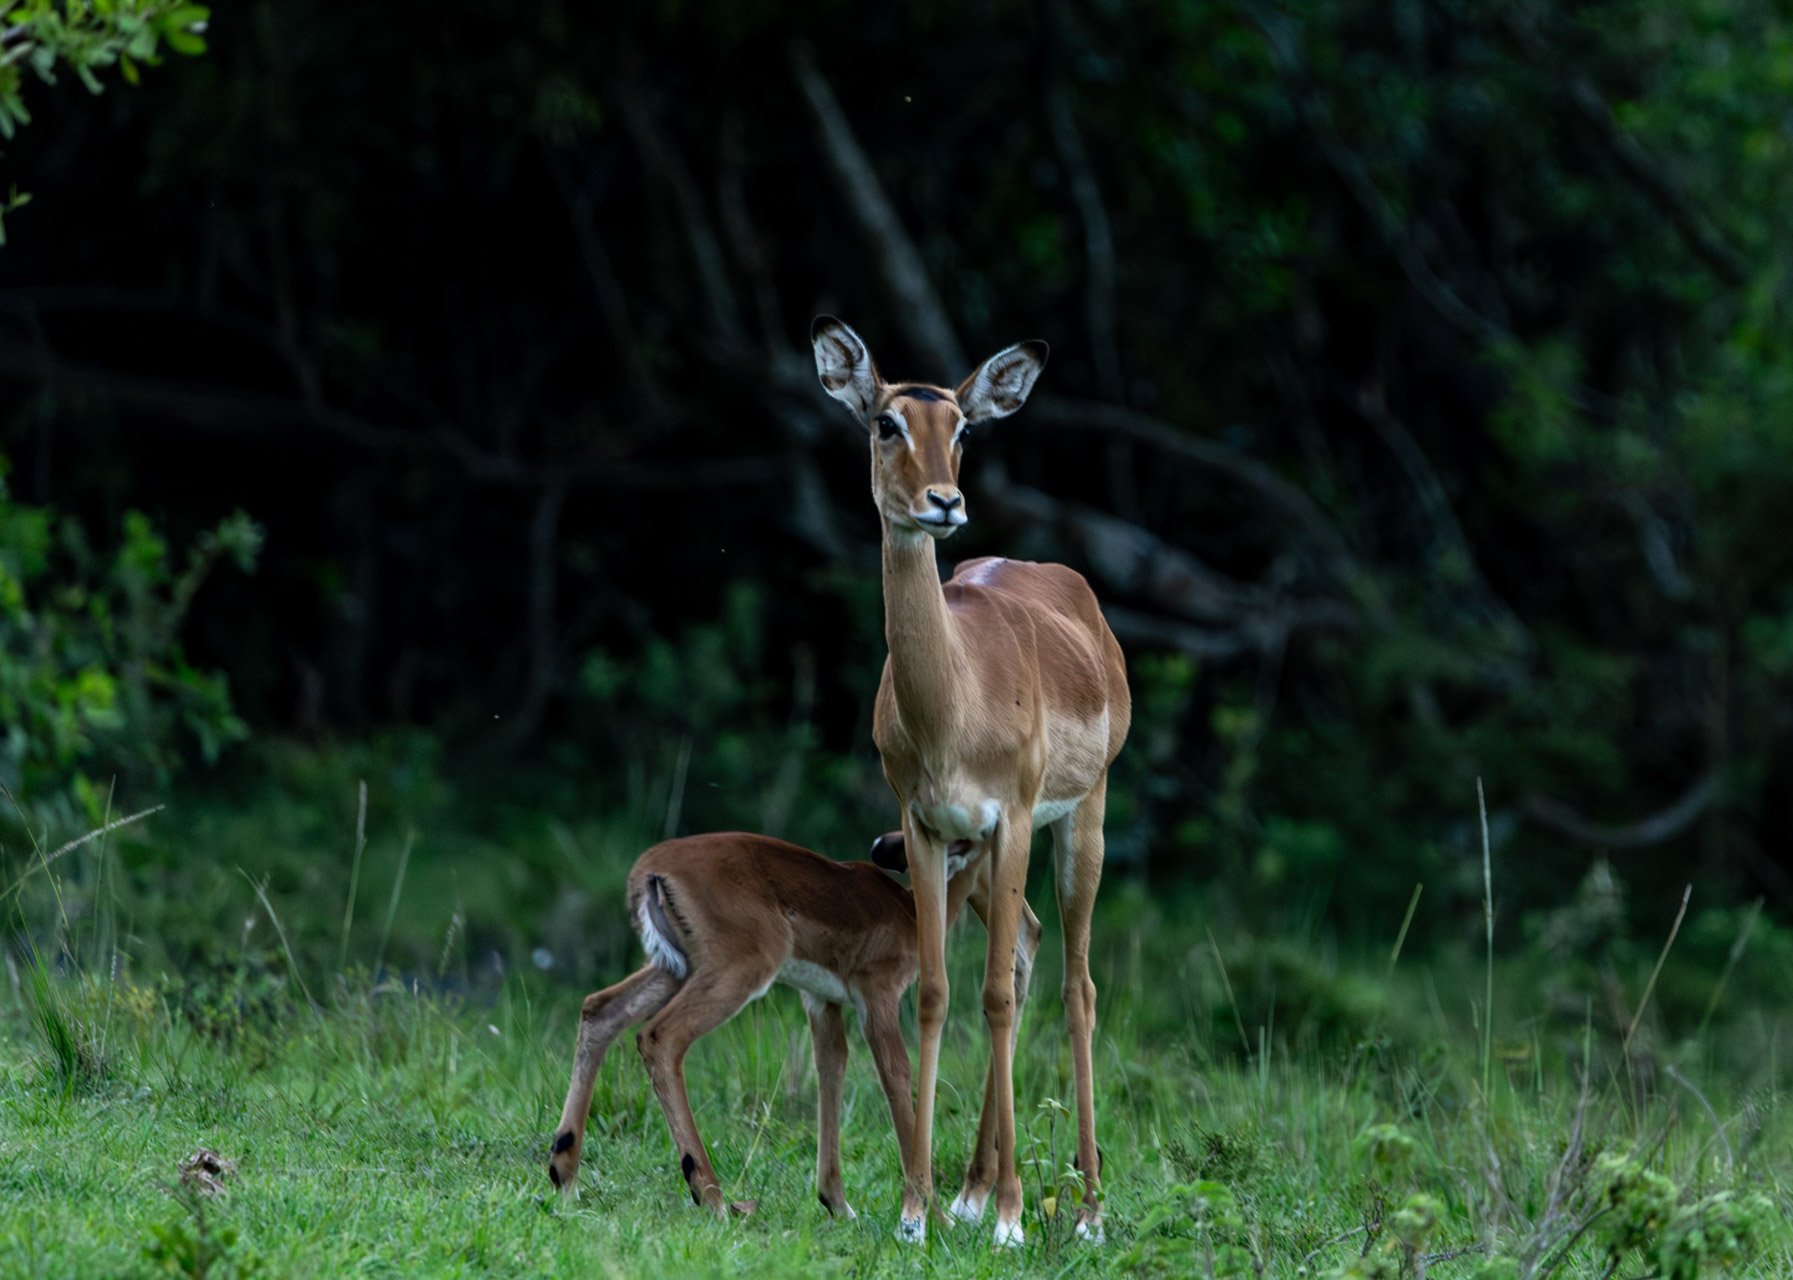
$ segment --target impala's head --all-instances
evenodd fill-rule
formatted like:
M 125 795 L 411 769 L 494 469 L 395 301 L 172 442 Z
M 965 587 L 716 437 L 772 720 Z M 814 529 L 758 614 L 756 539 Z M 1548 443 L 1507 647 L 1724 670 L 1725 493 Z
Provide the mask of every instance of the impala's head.
M 1037 339 L 1012 346 L 987 359 L 955 390 L 919 383 L 887 384 L 880 378 L 864 341 L 847 324 L 825 315 L 814 322 L 812 338 L 819 377 L 826 392 L 846 405 L 869 431 L 872 450 L 872 489 L 879 511 L 893 529 L 922 532 L 941 540 L 968 522 L 964 498 L 958 486 L 959 466 L 969 428 L 1013 414 L 1025 401 L 1046 361 L 1048 344 Z

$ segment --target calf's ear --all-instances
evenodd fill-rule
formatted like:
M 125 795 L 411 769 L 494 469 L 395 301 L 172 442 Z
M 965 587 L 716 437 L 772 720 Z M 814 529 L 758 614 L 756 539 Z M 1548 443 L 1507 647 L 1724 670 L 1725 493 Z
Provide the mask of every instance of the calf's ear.
M 905 839 L 902 831 L 895 831 L 879 836 L 873 843 L 871 849 L 871 859 L 876 866 L 889 871 L 902 873 L 908 870 Z

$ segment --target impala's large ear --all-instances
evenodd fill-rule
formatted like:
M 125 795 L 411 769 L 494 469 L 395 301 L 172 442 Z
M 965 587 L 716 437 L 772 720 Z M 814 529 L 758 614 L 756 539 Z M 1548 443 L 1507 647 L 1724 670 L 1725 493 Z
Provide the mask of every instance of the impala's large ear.
M 1011 346 L 986 360 L 957 390 L 957 399 L 967 421 L 973 423 L 1005 417 L 1021 408 L 1044 367 L 1049 351 L 1048 343 L 1035 339 Z
M 829 395 L 847 405 L 862 424 L 868 423 L 874 400 L 878 377 L 867 347 L 858 334 L 843 322 L 831 316 L 821 315 L 812 324 L 812 341 L 818 374 L 822 385 Z

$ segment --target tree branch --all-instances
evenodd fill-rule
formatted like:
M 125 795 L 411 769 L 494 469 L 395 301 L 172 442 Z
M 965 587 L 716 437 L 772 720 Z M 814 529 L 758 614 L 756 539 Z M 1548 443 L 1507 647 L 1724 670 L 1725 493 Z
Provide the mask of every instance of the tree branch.
M 1487 581 L 1435 468 L 1404 423 L 1389 410 L 1381 391 L 1363 387 L 1352 394 L 1342 388 L 1360 417 L 1370 426 L 1406 474 L 1420 506 L 1433 531 L 1434 553 L 1447 552 L 1458 557 L 1475 595 L 1480 597 L 1487 612 L 1514 635 L 1527 635 L 1526 626 Z
M 1084 233 L 1084 298 L 1085 324 L 1098 393 L 1108 400 L 1123 405 L 1127 398 L 1117 336 L 1116 295 L 1118 273 L 1112 228 L 1092 163 L 1076 121 L 1063 68 L 1066 60 L 1063 50 L 1072 38 L 1070 14 L 1064 0 L 1056 0 L 1046 6 L 1046 23 L 1052 48 L 1047 58 L 1050 82 L 1044 101 L 1045 118 L 1072 203 Z M 1132 448 L 1119 437 L 1109 440 L 1108 463 L 1112 503 L 1118 512 L 1130 518 L 1138 516 L 1139 503 Z
M 663 410 L 663 396 L 641 355 L 641 344 L 635 332 L 623 292 L 598 229 L 591 196 L 584 184 L 575 180 L 552 147 L 543 145 L 547 166 L 566 205 L 575 240 L 600 313 L 612 339 L 612 348 L 618 353 L 635 402 L 649 417 L 658 416 Z
M 791 344 L 783 325 L 772 252 L 765 237 L 759 234 L 749 213 L 745 187 L 749 165 L 745 152 L 745 127 L 738 111 L 731 109 L 722 122 L 718 150 L 717 205 L 722 233 L 737 265 L 748 281 L 765 343 L 770 347 L 787 347 Z
M 1105 513 L 1057 499 L 1041 491 L 1011 483 L 994 468 L 984 474 L 981 497 L 1001 518 L 1051 529 L 1068 543 L 1091 573 L 1113 591 L 1144 600 L 1172 617 L 1229 628 L 1225 633 L 1208 632 L 1122 610 L 1123 624 L 1136 636 L 1211 656 L 1229 656 L 1246 651 L 1268 651 L 1283 644 L 1291 630 L 1302 627 L 1348 627 L 1359 622 L 1357 609 L 1336 600 L 1287 601 L 1269 589 L 1239 582 L 1213 570 L 1188 552 L 1168 544 L 1149 531 Z
M 1674 603 L 1685 603 L 1695 595 L 1695 584 L 1678 565 L 1673 543 L 1673 530 L 1668 521 L 1655 510 L 1641 493 L 1634 489 L 1626 489 L 1618 497 L 1619 504 L 1633 520 L 1644 564 L 1666 598 Z
M 727 487 L 773 483 L 784 479 L 787 470 L 777 458 L 764 456 L 689 462 L 663 468 L 619 459 L 590 457 L 532 462 L 484 451 L 447 423 L 436 422 L 412 430 L 380 423 L 324 404 L 314 405 L 255 392 L 227 390 L 144 375 L 122 373 L 24 350 L 17 344 L 0 342 L 0 377 L 18 377 L 58 391 L 71 391 L 168 415 L 196 429 L 240 434 L 269 429 L 314 428 L 347 443 L 376 452 L 449 457 L 473 480 L 528 489 L 557 484 L 671 492 L 698 487 Z
M 1357 619 L 1297 604 L 1279 612 L 1269 612 L 1230 629 L 1207 628 L 1104 603 L 1103 614 L 1117 638 L 1127 644 L 1179 651 L 1207 662 L 1225 662 L 1251 655 L 1274 655 L 1281 651 L 1294 631 L 1315 629 L 1336 629 L 1353 625 Z
M 512 751 L 534 736 L 554 688 L 558 664 L 555 621 L 559 568 L 558 537 L 565 496 L 564 485 L 547 483 L 540 490 L 530 528 L 528 548 L 527 599 L 524 617 L 526 664 L 521 702 L 494 737 L 499 751 Z
M 941 377 L 957 380 L 970 366 L 918 251 L 904 229 L 874 169 L 855 136 L 832 91 L 807 49 L 798 45 L 791 52 L 792 71 L 814 121 L 832 175 L 870 247 L 879 274 L 893 295 L 897 320 L 911 344 L 938 367 Z
M 1565 85 L 1566 95 L 1587 127 L 1601 140 L 1618 169 L 1640 189 L 1672 224 L 1690 250 L 1725 282 L 1739 288 L 1749 280 L 1749 271 L 1742 257 L 1732 248 L 1718 228 L 1669 173 L 1616 118 L 1606 100 L 1586 75 L 1570 74 Z M 1557 62 L 1548 43 L 1514 4 L 1496 5 L 1501 23 L 1529 59 L 1542 70 Z
M 738 310 L 721 245 L 704 210 L 700 191 L 674 145 L 659 131 L 647 101 L 645 90 L 630 74 L 617 77 L 612 92 L 627 129 L 647 170 L 658 178 L 670 192 L 689 250 L 713 334 L 726 341 L 740 342 L 743 337 Z
M 1522 813 L 1543 825 L 1578 840 L 1612 849 L 1636 848 L 1663 843 L 1681 834 L 1705 811 L 1717 792 L 1717 773 L 1709 773 L 1699 779 L 1681 796 L 1667 807 L 1636 822 L 1620 825 L 1598 823 L 1587 820 L 1567 805 L 1536 794 L 1527 795 L 1521 802 Z
M 1097 388 L 1105 398 L 1123 404 L 1126 399 L 1117 339 L 1115 298 L 1117 271 L 1112 229 L 1095 175 L 1064 88 L 1060 84 L 1047 93 L 1046 120 L 1084 232 L 1086 276 L 1085 311 Z
M 1112 404 L 1041 395 L 1030 400 L 1027 411 L 1029 426 L 1067 432 L 1094 431 L 1119 435 L 1148 446 L 1159 453 L 1229 476 L 1279 513 L 1316 545 L 1341 573 L 1352 576 L 1359 567 L 1340 529 L 1310 495 L 1263 463 L 1225 445 L 1186 432 L 1148 414 Z
M 1434 271 L 1360 158 L 1344 143 L 1326 103 L 1307 87 L 1307 77 L 1296 49 L 1296 39 L 1285 18 L 1273 18 L 1248 5 L 1247 12 L 1264 37 L 1273 63 L 1288 85 L 1292 99 L 1326 160 L 1364 211 L 1414 289 L 1447 321 L 1479 340 L 1489 342 L 1508 337 L 1506 330 L 1464 302 L 1454 289 Z

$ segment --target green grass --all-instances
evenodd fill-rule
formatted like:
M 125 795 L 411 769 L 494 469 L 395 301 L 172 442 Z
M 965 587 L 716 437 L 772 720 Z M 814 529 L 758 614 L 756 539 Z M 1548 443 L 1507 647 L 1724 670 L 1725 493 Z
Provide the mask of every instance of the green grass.
M 339 986 L 326 1011 L 296 1005 L 223 1039 L 201 1034 L 165 1000 L 91 979 L 59 979 L 56 991 L 78 1033 L 105 1035 L 105 1077 L 68 1081 L 19 1007 L 0 1038 L 0 1274 L 52 1276 L 140 1274 L 159 1228 L 199 1236 L 190 1210 L 171 1194 L 180 1158 L 203 1146 L 240 1162 L 227 1195 L 206 1209 L 207 1233 L 235 1229 L 234 1260 L 274 1275 L 617 1275 L 1104 1274 L 1117 1265 L 1175 1276 L 1256 1257 L 1269 1275 L 1317 1274 L 1353 1259 L 1378 1213 L 1386 1220 L 1415 1191 L 1437 1197 L 1441 1219 L 1425 1252 L 1479 1247 L 1524 1254 L 1546 1215 L 1551 1177 L 1575 1128 L 1579 1094 L 1563 1068 L 1510 1045 L 1490 1098 L 1478 1095 L 1479 1047 L 1473 1032 L 1424 1052 L 1278 1047 L 1262 1061 L 1216 1060 L 1208 1026 L 1167 1034 L 1163 1008 L 1175 991 L 1111 957 L 1098 1065 L 1110 1243 L 1097 1252 L 1068 1241 L 1066 1219 L 1041 1219 L 1042 1187 L 1058 1181 L 1071 1154 L 1067 1118 L 1047 1100 L 1069 1096 L 1068 1069 L 1050 976 L 1028 1016 L 1017 1089 L 1031 1242 L 1018 1258 L 992 1254 L 985 1229 L 938 1230 L 925 1256 L 891 1240 L 901 1181 L 882 1103 L 862 1050 L 850 1075 L 844 1141 L 849 1195 L 863 1216 L 855 1223 L 829 1223 L 812 1195 L 813 1089 L 797 1001 L 778 991 L 696 1048 L 688 1071 L 695 1108 L 730 1196 L 758 1197 L 761 1211 L 748 1221 L 717 1225 L 690 1206 L 645 1075 L 624 1045 L 601 1074 L 579 1200 L 551 1195 L 543 1165 L 567 1070 L 578 993 L 511 981 L 491 1006 L 392 987 Z M 1793 1274 L 1793 1240 L 1785 1229 L 1793 1123 L 1767 1080 L 1705 1101 L 1658 1074 L 1663 1091 L 1642 1104 L 1614 1061 L 1582 1118 L 1587 1154 L 1569 1172 L 1563 1224 L 1596 1207 L 1595 1152 L 1637 1152 L 1691 1197 L 1733 1186 L 1761 1190 L 1776 1206 L 1740 1276 Z M 949 1191 L 972 1134 L 981 1037 L 962 995 L 946 1053 L 938 1162 Z M 1602 1249 L 1590 1236 L 1557 1275 L 1605 1275 Z M 972 989 L 976 938 L 958 939 L 957 990 Z M 1432 1264 L 1433 1275 L 1474 1275 L 1479 1253 Z M 1641 1258 L 1618 1276 L 1652 1274 Z
M 1492 1036 L 1484 1032 L 1480 905 L 1467 919 L 1462 950 L 1389 959 L 1394 934 L 1358 962 L 1318 937 L 1257 937 L 1208 911 L 1204 898 L 1115 880 L 1105 887 L 1096 933 L 1098 1110 L 1109 1243 L 1096 1250 L 1070 1240 L 1070 1215 L 1042 1216 L 1048 1193 L 1072 1194 L 1070 1084 L 1049 891 L 1035 895 L 1049 930 L 1017 1057 L 1017 1108 L 1029 1241 L 1018 1255 L 994 1253 L 985 1227 L 933 1230 L 926 1252 L 893 1241 L 902 1181 L 886 1113 L 862 1044 L 849 1071 L 842 1155 L 857 1223 L 830 1222 L 813 1195 L 813 1078 L 798 1000 L 779 989 L 697 1046 L 687 1066 L 693 1106 L 729 1198 L 758 1199 L 757 1215 L 721 1225 L 690 1205 L 660 1113 L 627 1038 L 600 1074 L 577 1200 L 552 1194 L 544 1160 L 565 1087 L 580 994 L 633 964 L 614 896 L 634 843 L 619 832 L 544 823 L 507 856 L 589 896 L 576 905 L 544 897 L 536 923 L 506 893 L 506 841 L 489 832 L 420 830 L 392 928 L 386 914 L 408 833 L 372 787 L 365 854 L 358 855 L 354 790 L 328 815 L 261 797 L 257 811 L 201 810 L 177 836 L 185 861 L 163 879 L 146 872 L 152 851 L 98 840 L 48 870 L 14 910 L 41 950 L 15 949 L 0 1000 L 0 1276 L 1094 1275 L 1770 1277 L 1793 1275 L 1793 1118 L 1785 1103 L 1790 1020 L 1774 977 L 1787 937 L 1761 921 L 1747 954 L 1733 948 L 1745 912 L 1695 916 L 1638 1019 L 1660 940 L 1578 954 L 1537 945 L 1499 962 Z M 936 1156 L 942 1194 L 955 1191 L 976 1120 L 984 1047 L 976 993 L 982 939 L 974 925 L 955 932 Z M 179 1160 L 202 1147 L 238 1162 L 223 1197 L 199 1202 L 180 1190 Z M 210 946 L 162 960 L 195 921 L 206 921 Z M 544 935 L 558 938 L 550 974 L 528 963 Z M 602 921 L 606 938 L 581 952 L 578 920 Z M 360 896 L 351 927 L 343 896 L 359 863 Z M 1733 1252 L 1723 1237 L 1739 1218 L 1749 1230 Z M 391 972 L 369 972 L 382 950 L 397 960 Z

